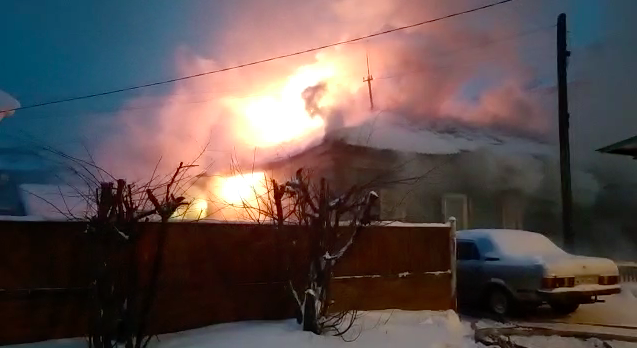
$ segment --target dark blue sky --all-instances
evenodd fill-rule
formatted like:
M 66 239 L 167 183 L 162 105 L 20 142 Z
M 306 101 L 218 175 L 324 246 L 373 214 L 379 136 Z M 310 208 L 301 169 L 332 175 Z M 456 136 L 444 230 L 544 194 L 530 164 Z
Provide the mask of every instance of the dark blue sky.
M 3 16 L 0 26 L 3 53 L 0 57 L 0 89 L 14 96 L 24 105 L 78 95 L 87 94 L 176 77 L 175 51 L 181 46 L 209 56 L 214 53 L 209 50 L 224 21 L 233 19 L 218 15 L 219 9 L 232 1 L 190 0 L 155 0 L 151 1 L 132 0 L 88 1 L 84 0 L 3 0 L 0 6 Z M 48 141 L 59 138 L 61 142 L 72 139 L 92 121 L 85 119 L 99 112 L 115 112 L 123 102 L 139 93 L 134 92 L 22 111 L 13 117 L 0 122 L 0 147 L 12 143 L 25 131 L 37 138 Z M 603 7 L 600 0 L 581 0 L 569 18 L 576 45 L 586 45 L 599 32 L 599 10 Z M 143 90 L 145 94 L 161 95 L 170 93 L 171 85 Z
M 220 23 L 216 16 L 210 0 L 157 0 L 149 1 L 131 0 L 91 1 L 79 0 L 50 1 L 28 0 L 4 0 L 0 6 L 3 13 L 0 29 L 3 53 L 0 57 L 0 88 L 18 99 L 22 105 L 90 93 L 169 78 L 176 77 L 175 53 L 178 47 L 186 46 L 194 50 L 209 48 Z M 81 117 L 96 111 L 114 111 L 135 92 L 23 111 L 0 123 L 0 134 L 15 135 L 16 130 L 23 129 L 35 135 L 43 134 L 39 129 L 46 124 L 47 133 L 77 129 Z M 146 90 L 142 93 L 161 94 L 167 93 L 171 86 Z

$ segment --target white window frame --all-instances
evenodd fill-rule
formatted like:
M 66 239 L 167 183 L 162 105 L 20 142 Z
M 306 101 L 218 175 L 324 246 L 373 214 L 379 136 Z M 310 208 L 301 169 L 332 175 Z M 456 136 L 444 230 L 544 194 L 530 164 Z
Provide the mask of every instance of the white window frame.
M 443 214 L 445 221 L 452 217 L 448 212 L 447 203 L 447 199 L 461 199 L 463 202 L 462 217 L 456 217 L 456 223 L 457 223 L 456 227 L 458 230 L 467 229 L 468 227 L 468 216 L 469 218 L 468 209 L 468 196 L 464 194 L 454 193 L 443 194 L 442 201 L 442 208 Z

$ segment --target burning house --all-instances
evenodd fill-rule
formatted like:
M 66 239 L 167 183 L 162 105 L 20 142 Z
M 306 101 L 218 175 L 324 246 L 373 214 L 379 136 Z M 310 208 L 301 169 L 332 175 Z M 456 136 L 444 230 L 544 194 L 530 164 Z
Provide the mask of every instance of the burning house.
M 559 232 L 559 198 L 552 175 L 556 152 L 550 145 L 525 137 L 498 134 L 489 130 L 463 127 L 417 127 L 392 123 L 390 119 L 377 119 L 361 126 L 344 128 L 327 134 L 321 143 L 295 155 L 267 163 L 262 169 L 279 180 L 290 178 L 299 167 L 307 168 L 316 177 L 325 177 L 336 194 L 343 192 L 353 185 L 364 185 L 375 190 L 380 195 L 380 219 L 410 222 L 441 222 L 453 216 L 457 219 L 458 228 L 519 228 Z

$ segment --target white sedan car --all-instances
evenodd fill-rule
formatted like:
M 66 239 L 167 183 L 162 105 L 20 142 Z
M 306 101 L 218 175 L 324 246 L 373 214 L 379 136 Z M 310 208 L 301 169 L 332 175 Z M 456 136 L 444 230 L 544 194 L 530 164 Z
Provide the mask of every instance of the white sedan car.
M 458 231 L 456 235 L 457 245 L 457 285 L 459 302 L 464 303 L 484 304 L 492 311 L 500 315 L 506 314 L 516 308 L 527 306 L 538 306 L 546 302 L 557 312 L 563 314 L 573 313 L 581 304 L 596 302 L 599 296 L 615 294 L 620 292 L 618 266 L 611 260 L 602 258 L 588 257 L 569 254 L 557 246 L 546 237 L 538 233 L 516 230 L 481 229 Z

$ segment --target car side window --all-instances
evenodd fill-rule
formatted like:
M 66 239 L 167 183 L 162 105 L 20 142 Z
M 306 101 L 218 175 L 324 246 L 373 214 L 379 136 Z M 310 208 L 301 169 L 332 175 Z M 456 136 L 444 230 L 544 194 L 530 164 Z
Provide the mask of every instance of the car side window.
M 477 247 L 475 243 L 470 241 L 457 241 L 457 260 L 480 260 L 480 255 Z

